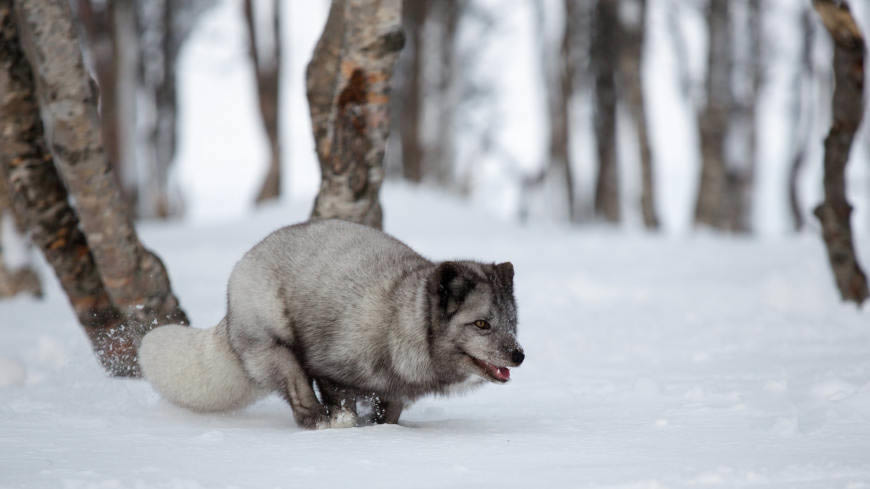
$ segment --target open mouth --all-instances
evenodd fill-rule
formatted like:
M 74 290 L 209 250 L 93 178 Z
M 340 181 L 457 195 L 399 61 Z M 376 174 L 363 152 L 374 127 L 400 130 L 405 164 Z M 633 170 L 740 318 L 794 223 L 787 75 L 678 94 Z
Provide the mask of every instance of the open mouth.
M 510 370 L 506 367 L 499 367 L 493 364 L 484 361 L 469 355 L 469 356 L 473 361 L 484 373 L 487 378 L 498 383 L 504 383 L 510 380 Z

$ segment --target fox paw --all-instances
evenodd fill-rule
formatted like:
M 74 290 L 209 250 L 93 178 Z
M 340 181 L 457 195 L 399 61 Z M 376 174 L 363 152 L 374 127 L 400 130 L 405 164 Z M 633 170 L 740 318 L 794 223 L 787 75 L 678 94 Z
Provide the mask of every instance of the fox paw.
M 355 427 L 357 423 L 357 416 L 352 411 L 345 409 L 340 409 L 331 414 L 328 418 L 322 420 L 317 423 L 316 429 L 343 428 Z

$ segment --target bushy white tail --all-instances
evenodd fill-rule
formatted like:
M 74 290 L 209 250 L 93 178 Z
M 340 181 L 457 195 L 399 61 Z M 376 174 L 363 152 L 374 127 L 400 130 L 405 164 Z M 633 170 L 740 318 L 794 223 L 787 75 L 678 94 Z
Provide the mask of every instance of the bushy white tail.
M 171 325 L 156 328 L 145 336 L 139 350 L 139 364 L 145 377 L 164 398 L 180 406 L 197 411 L 225 411 L 239 409 L 246 406 L 265 394 L 246 374 L 235 354 L 231 351 L 226 332 L 226 323 L 223 319 L 215 328 L 201 329 Z

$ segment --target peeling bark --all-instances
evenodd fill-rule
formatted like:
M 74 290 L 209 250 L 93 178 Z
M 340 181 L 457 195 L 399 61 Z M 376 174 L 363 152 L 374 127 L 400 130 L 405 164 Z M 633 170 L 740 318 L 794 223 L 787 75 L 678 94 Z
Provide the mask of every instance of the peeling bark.
M 598 0 L 595 9 L 595 22 L 591 53 L 592 66 L 595 74 L 595 135 L 598 160 L 598 171 L 595 190 L 595 213 L 609 222 L 618 222 L 620 218 L 620 208 L 616 132 L 617 100 L 615 63 L 612 58 L 614 54 L 619 52 L 619 40 L 618 31 L 619 25 L 617 0 Z
M 378 228 L 382 228 L 382 211 L 378 196 L 383 177 L 383 160 L 389 129 L 389 94 L 393 67 L 404 42 L 401 26 L 401 0 L 333 0 L 326 25 L 307 68 L 306 83 L 316 149 L 322 173 L 322 183 L 312 211 L 312 218 L 341 218 Z
M 103 147 L 95 96 L 84 69 L 76 30 L 71 21 L 69 6 L 65 0 L 16 0 L 14 10 L 21 46 L 32 71 L 47 146 L 73 201 L 90 249 L 112 303 L 137 327 L 147 329 L 167 323 L 187 323 L 187 319 L 171 290 L 166 270 L 158 257 L 143 247 L 130 220 Z
M 108 372 L 114 375 L 139 375 L 136 360 L 135 341 L 122 321 L 122 314 L 113 305 L 104 287 L 75 212 L 69 204 L 67 193 L 45 144 L 43 127 L 40 119 L 31 69 L 21 50 L 13 17 L 11 0 L 0 0 L 0 116 L 0 172 L 8 178 L 12 206 L 28 230 L 32 242 L 38 246 L 53 269 L 99 359 Z
M 832 126 L 825 140 L 824 171 L 824 200 L 814 210 L 822 225 L 822 236 L 828 252 L 829 261 L 842 299 L 861 305 L 868 295 L 867 279 L 858 262 L 855 254 L 850 219 L 852 208 L 846 199 L 845 170 L 854 136 L 862 120 L 864 104 L 864 62 L 866 49 L 863 36 L 845 0 L 813 0 L 813 6 L 834 41 L 834 54 L 833 67 L 835 78 L 835 87 L 832 103 Z
M 258 47 L 263 32 L 257 28 L 253 0 L 244 0 L 244 15 L 248 32 L 249 52 L 253 64 L 256 80 L 259 110 L 270 148 L 270 158 L 268 170 L 255 202 L 260 203 L 276 199 L 280 196 L 281 182 L 281 152 L 279 132 L 280 75 L 282 63 L 281 36 L 281 0 L 272 0 L 272 37 L 270 41 L 272 52 L 271 59 L 266 60 Z

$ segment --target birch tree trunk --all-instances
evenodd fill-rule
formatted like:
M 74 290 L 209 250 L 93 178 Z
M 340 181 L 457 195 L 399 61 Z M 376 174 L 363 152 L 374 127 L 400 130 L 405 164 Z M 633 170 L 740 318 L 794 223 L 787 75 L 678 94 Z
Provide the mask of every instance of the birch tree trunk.
M 598 161 L 598 171 L 595 190 L 595 213 L 609 222 L 618 222 L 620 218 L 620 209 L 616 131 L 617 103 L 616 80 L 616 62 L 613 58 L 614 54 L 619 52 L 619 35 L 618 0 L 598 0 L 595 9 L 594 35 L 591 48 L 591 57 L 595 78 L 595 133 Z
M 249 53 L 253 63 L 256 80 L 259 110 L 270 148 L 270 159 L 268 169 L 255 202 L 260 203 L 276 199 L 280 196 L 281 184 L 281 151 L 279 133 L 280 76 L 282 63 L 281 36 L 281 0 L 273 0 L 271 7 L 272 21 L 271 36 L 265 36 L 262 30 L 258 28 L 252 0 L 244 0 L 244 15 L 247 27 L 249 47 Z M 267 59 L 261 47 L 266 37 L 270 37 L 271 56 Z
M 695 223 L 718 228 L 723 228 L 725 217 L 722 206 L 727 190 L 727 165 L 725 143 L 729 128 L 729 114 L 733 99 L 731 80 L 732 53 L 731 36 L 731 19 L 729 11 L 729 0 L 710 0 L 707 9 L 708 45 L 706 91 L 706 102 L 699 115 L 698 122 L 702 157 L 699 187 L 695 209 Z
M 623 16 L 621 34 L 620 73 L 627 104 L 637 138 L 640 155 L 641 177 L 641 207 L 644 225 L 648 229 L 657 229 L 659 225 L 655 201 L 654 180 L 651 144 L 649 136 L 642 77 L 643 57 L 647 15 L 647 0 L 621 0 L 622 8 L 638 14 L 635 16 Z
M 834 41 L 834 54 L 833 67 L 835 79 L 835 87 L 832 102 L 832 125 L 824 144 L 824 200 L 814 210 L 822 225 L 822 235 L 828 252 L 828 256 L 837 285 L 843 300 L 852 301 L 859 305 L 868 297 L 867 279 L 858 262 L 855 254 L 850 220 L 852 209 L 846 198 L 845 169 L 854 137 L 863 117 L 864 103 L 864 62 L 866 49 L 863 36 L 845 0 L 813 0 L 813 6 Z
M 187 319 L 171 289 L 167 273 L 160 259 L 141 244 L 127 212 L 103 148 L 95 97 L 83 66 L 77 31 L 71 21 L 69 6 L 65 0 L 16 0 L 14 12 L 21 43 L 27 61 L 31 67 L 47 145 L 73 201 L 90 249 L 111 302 L 129 319 L 128 325 L 147 330 L 158 325 L 172 323 L 187 324 Z
M 383 160 L 389 129 L 389 100 L 392 69 L 404 42 L 401 26 L 401 0 L 333 0 L 324 30 L 317 44 L 306 72 L 307 91 L 316 149 L 322 173 L 322 183 L 312 211 L 312 218 L 340 218 L 378 228 L 382 228 L 382 210 L 379 200 L 379 191 L 383 178 Z

